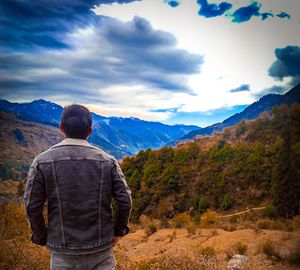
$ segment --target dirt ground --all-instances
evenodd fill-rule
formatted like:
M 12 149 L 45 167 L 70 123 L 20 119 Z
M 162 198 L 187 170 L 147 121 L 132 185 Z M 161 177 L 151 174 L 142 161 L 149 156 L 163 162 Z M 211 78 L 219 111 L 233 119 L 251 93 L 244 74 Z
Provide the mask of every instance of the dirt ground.
M 292 232 L 287 232 L 271 230 L 261 230 L 257 231 L 249 229 L 229 232 L 221 229 L 197 229 L 196 234 L 190 237 L 186 229 L 161 229 L 156 232 L 147 238 L 145 234 L 144 230 L 137 230 L 124 237 L 115 248 L 115 250 L 124 252 L 131 260 L 139 262 L 159 257 L 164 254 L 188 254 L 194 252 L 201 254 L 201 249 L 211 247 L 215 250 L 215 255 L 218 260 L 220 265 L 220 269 L 226 269 L 227 262 L 231 256 L 237 254 L 235 247 L 238 242 L 246 246 L 245 254 L 248 258 L 246 263 L 244 269 L 253 269 L 257 270 L 270 269 L 279 270 L 283 269 L 290 270 L 295 270 L 300 268 L 287 262 L 284 258 L 288 258 L 299 247 L 300 239 L 300 230 L 296 230 Z M 281 259 L 279 259 L 274 256 L 268 258 L 262 250 L 264 243 L 271 243 L 274 248 L 274 251 L 280 255 Z

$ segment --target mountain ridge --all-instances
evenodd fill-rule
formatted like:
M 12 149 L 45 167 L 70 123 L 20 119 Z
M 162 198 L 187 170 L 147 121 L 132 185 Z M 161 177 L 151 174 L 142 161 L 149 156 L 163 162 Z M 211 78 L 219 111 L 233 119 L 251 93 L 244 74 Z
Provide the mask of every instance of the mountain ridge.
M 132 117 L 131 118 L 115 117 L 105 117 L 92 112 L 93 122 L 93 133 L 89 140 L 90 142 L 99 146 L 118 158 L 137 153 L 139 150 L 151 148 L 155 149 L 163 146 L 170 141 L 180 137 L 192 130 L 199 128 L 200 127 L 189 125 L 167 125 L 159 122 L 147 121 Z M 2 111 L 13 114 L 16 118 L 24 121 L 42 124 L 55 127 L 58 127 L 61 115 L 63 111 L 63 107 L 55 103 L 40 99 L 25 103 L 13 103 L 3 99 L 0 102 L 0 111 Z
M 251 104 L 242 111 L 231 116 L 220 123 L 216 123 L 212 125 L 192 131 L 188 133 L 181 138 L 170 143 L 167 145 L 174 146 L 182 141 L 192 139 L 196 137 L 194 136 L 200 135 L 204 136 L 207 135 L 211 135 L 215 132 L 222 131 L 224 128 L 229 127 L 243 120 L 251 120 L 257 118 L 259 114 L 265 111 L 271 111 L 273 106 L 282 104 L 286 103 L 290 105 L 295 102 L 300 103 L 300 83 L 290 90 L 283 95 L 277 94 L 269 94 L 262 97 L 257 101 Z

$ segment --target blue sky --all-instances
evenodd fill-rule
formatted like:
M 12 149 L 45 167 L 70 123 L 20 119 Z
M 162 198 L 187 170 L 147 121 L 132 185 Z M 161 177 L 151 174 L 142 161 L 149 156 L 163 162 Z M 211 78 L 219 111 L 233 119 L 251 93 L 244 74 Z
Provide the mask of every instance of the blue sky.
M 19 102 L 42 98 L 64 105 L 75 102 L 83 104 L 101 115 L 108 116 L 137 117 L 143 119 L 173 124 L 178 123 L 195 124 L 203 127 L 221 121 L 244 108 L 265 94 L 274 93 L 284 93 L 300 81 L 300 1 L 289 0 L 233 1 L 187 0 L 174 1 L 168 0 L 53 0 L 49 1 L 12 0 L 0 2 L 0 88 L 1 98 Z

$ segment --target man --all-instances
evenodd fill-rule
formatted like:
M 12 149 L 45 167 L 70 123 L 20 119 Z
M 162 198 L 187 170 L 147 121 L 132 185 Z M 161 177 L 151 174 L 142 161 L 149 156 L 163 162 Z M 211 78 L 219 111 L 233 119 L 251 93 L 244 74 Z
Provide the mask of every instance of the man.
M 115 262 L 112 247 L 120 238 L 130 232 L 127 226 L 132 204 L 131 194 L 118 163 L 114 158 L 103 151 L 87 142 L 87 137 L 91 135 L 92 117 L 87 108 L 79 105 L 71 105 L 64 108 L 60 125 L 60 129 L 66 137 L 62 142 L 55 145 L 35 158 L 29 171 L 24 197 L 25 209 L 28 221 L 33 233 L 31 239 L 33 243 L 47 247 L 51 253 L 51 270 L 58 270 L 70 269 L 75 270 L 101 269 L 102 270 L 115 269 Z M 43 208 L 46 201 L 48 209 L 48 225 L 46 226 L 43 216 Z M 116 202 L 116 215 L 114 221 L 112 215 L 112 196 Z

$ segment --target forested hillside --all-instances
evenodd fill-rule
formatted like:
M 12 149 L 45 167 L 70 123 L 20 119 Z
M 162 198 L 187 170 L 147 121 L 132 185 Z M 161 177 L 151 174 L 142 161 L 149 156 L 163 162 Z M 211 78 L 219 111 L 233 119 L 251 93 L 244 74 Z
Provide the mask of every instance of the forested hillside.
M 143 214 L 162 219 L 172 217 L 177 213 L 186 211 L 195 216 L 209 208 L 225 211 L 232 208 L 239 209 L 267 204 L 270 215 L 293 216 L 299 212 L 300 158 L 300 105 L 296 103 L 290 106 L 284 105 L 274 107 L 271 114 L 267 113 L 262 114 L 258 119 L 251 121 L 243 121 L 238 124 L 210 137 L 199 137 L 192 142 L 185 143 L 175 148 L 167 147 L 155 151 L 149 150 L 139 152 L 135 157 L 128 157 L 123 160 L 122 168 L 133 193 L 133 221 Z
M 1 140 L 0 143 L 1 149 L 0 172 L 0 179 L 3 180 L 7 179 L 24 180 L 27 174 L 30 165 L 34 157 L 47 149 L 53 145 L 59 142 L 63 139 L 63 135 L 57 128 L 50 126 L 19 120 L 12 115 L 4 112 L 0 112 L 0 136 Z

